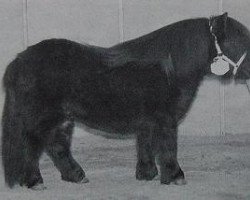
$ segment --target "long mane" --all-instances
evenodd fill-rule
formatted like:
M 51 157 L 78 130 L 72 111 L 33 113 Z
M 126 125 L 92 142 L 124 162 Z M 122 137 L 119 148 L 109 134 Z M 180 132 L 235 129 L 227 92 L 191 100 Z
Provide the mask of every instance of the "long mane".
M 158 61 L 164 59 L 168 57 L 173 45 L 177 43 L 181 43 L 185 40 L 198 34 L 205 31 L 206 28 L 208 28 L 208 18 L 196 18 L 194 19 L 190 19 L 177 22 L 164 27 L 143 36 L 118 44 L 107 49 L 105 57 L 108 64 L 111 67 L 123 65 L 129 62 L 137 61 L 142 60 L 146 62 Z

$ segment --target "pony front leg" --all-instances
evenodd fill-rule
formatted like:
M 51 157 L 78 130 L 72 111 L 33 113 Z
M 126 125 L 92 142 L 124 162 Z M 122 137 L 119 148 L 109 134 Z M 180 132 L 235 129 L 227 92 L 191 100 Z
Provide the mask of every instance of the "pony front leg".
M 143 125 L 141 125 L 139 132 L 137 135 L 137 159 L 138 159 L 136 167 L 136 179 L 139 180 L 152 180 L 157 174 L 158 176 L 158 171 L 155 162 L 155 143 L 154 139 L 155 125 L 156 124 L 151 121 L 145 120 Z
M 184 175 L 184 174 L 179 165 L 177 159 L 177 126 L 174 119 L 169 116 L 166 120 L 159 133 L 158 140 L 159 155 L 160 167 L 161 177 L 160 179 L 162 184 L 168 184 L 173 183 L 179 185 L 187 184 L 186 183 Z
M 138 139 L 137 153 L 138 159 L 136 167 L 136 179 L 141 180 L 152 180 L 157 174 L 158 176 L 158 171 L 155 162 L 155 156 L 153 155 L 152 148 L 151 144 L 146 142 L 144 136 L 140 134 L 139 136 L 138 134 Z

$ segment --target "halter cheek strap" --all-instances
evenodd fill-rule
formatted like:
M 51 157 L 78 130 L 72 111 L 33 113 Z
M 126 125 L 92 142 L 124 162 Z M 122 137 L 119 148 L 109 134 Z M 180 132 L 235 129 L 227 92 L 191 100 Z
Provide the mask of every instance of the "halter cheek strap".
M 229 64 L 233 66 L 234 67 L 233 72 L 234 76 L 236 74 L 239 67 L 242 63 L 246 57 L 247 53 L 248 52 L 244 52 L 244 53 L 241 57 L 237 63 L 236 63 L 229 58 L 225 55 L 223 53 L 218 42 L 217 37 L 213 32 L 213 27 L 211 21 L 211 19 L 209 20 L 210 32 L 214 38 L 215 46 L 217 53 L 217 55 L 215 59 L 214 57 L 214 62 L 218 61 L 218 60 L 227 62 Z
M 226 61 L 234 67 L 233 72 L 234 76 L 236 74 L 239 67 L 244 60 L 247 54 L 247 52 L 244 52 L 244 53 L 241 57 L 237 63 L 233 62 L 231 59 L 224 55 L 222 55 L 223 60 L 225 60 Z

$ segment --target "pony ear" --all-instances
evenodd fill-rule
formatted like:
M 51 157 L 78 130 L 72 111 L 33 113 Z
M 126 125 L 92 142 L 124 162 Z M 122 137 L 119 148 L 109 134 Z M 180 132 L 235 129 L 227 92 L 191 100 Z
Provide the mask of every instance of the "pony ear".
M 226 26 L 227 22 L 228 14 L 226 11 L 224 14 L 218 16 L 214 16 L 210 18 L 210 27 L 212 27 L 212 33 L 216 36 L 218 40 L 223 40 L 225 38 L 226 32 Z

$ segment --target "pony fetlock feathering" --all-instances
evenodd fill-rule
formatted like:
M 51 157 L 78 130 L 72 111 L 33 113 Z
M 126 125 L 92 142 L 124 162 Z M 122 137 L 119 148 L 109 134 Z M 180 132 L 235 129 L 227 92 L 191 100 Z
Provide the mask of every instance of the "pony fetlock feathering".
M 123 134 L 137 133 L 137 155 L 136 176 L 137 180 L 151 180 L 159 173 L 154 159 L 158 154 L 161 175 L 160 180 L 162 184 L 185 184 L 184 174 L 177 161 L 177 127 L 188 111 L 190 106 L 194 99 L 200 83 L 205 75 L 211 73 L 210 66 L 217 54 L 214 38 L 210 31 L 211 26 L 218 43 L 224 54 L 232 60 L 237 61 L 244 53 L 250 49 L 250 36 L 248 31 L 242 24 L 224 14 L 210 19 L 204 18 L 191 19 L 178 22 L 162 28 L 144 36 L 107 48 L 90 46 L 63 39 L 54 39 L 46 40 L 29 47 L 17 56 L 15 60 L 10 63 L 6 70 L 3 81 L 6 94 L 2 123 L 2 157 L 6 183 L 11 187 L 18 184 L 31 188 L 43 183 L 39 167 L 39 158 L 44 151 L 49 155 L 60 172 L 63 180 L 73 182 L 87 182 L 84 171 L 74 159 L 70 150 L 71 138 L 75 122 L 80 122 L 92 128 L 103 130 L 107 132 Z M 248 53 L 235 75 L 236 79 L 246 79 L 250 78 L 249 55 Z

